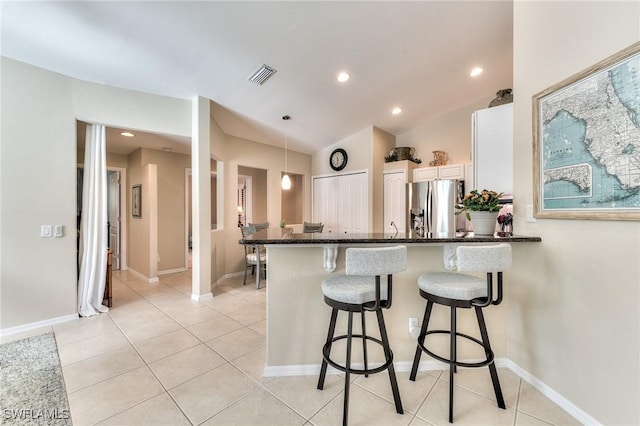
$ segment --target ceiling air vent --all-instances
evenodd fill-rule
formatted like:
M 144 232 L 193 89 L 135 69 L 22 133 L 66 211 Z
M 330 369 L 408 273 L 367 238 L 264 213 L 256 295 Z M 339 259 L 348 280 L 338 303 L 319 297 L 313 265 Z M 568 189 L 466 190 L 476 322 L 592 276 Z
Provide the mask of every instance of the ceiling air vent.
M 263 64 L 260 68 L 249 77 L 248 80 L 253 82 L 259 85 L 263 85 L 271 76 L 277 72 L 276 70 L 268 66 Z

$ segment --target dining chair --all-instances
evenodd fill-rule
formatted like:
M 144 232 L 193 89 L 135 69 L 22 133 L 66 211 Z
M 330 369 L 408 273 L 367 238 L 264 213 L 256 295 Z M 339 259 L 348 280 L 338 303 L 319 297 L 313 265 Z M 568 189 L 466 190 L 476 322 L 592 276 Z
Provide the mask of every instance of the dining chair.
M 260 231 L 261 230 L 266 229 L 270 226 L 269 222 L 264 222 L 262 223 L 249 223 L 250 226 L 254 226 L 256 231 Z
M 259 250 L 257 245 L 244 244 L 244 259 L 245 265 L 243 285 L 246 285 L 247 270 L 252 269 L 252 274 L 263 272 L 266 281 L 266 253 Z M 257 232 L 255 225 L 241 226 L 240 228 L 244 240 L 249 236 Z M 260 276 L 258 276 L 257 286 L 259 287 L 260 280 Z M 256 266 L 260 265 L 260 271 L 256 271 Z
M 323 230 L 324 224 L 322 223 L 318 223 L 304 222 L 303 225 L 303 233 L 321 233 Z

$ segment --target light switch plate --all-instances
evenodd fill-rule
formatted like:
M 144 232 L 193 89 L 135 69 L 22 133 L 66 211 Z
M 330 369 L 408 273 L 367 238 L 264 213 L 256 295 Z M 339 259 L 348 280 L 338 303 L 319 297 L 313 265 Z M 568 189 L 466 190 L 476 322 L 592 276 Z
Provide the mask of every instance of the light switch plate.
M 54 225 L 54 229 L 53 236 L 57 238 L 62 237 L 63 235 L 63 225 Z
M 41 225 L 41 237 L 51 237 L 52 235 L 52 226 L 50 225 Z

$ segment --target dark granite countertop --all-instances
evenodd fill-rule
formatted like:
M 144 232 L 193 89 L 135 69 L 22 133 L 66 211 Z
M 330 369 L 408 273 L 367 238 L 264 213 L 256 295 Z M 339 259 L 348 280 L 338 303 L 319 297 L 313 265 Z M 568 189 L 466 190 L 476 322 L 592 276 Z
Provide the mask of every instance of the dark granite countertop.
M 279 245 L 286 244 L 374 244 L 391 243 L 414 244 L 469 243 L 515 242 L 542 242 L 540 237 L 523 236 L 519 235 L 505 236 L 496 235 L 492 236 L 486 235 L 475 236 L 472 232 L 445 236 L 430 236 L 422 237 L 415 234 L 393 233 L 294 233 L 292 228 L 269 228 L 258 232 L 244 239 L 239 240 L 239 244 L 275 244 Z

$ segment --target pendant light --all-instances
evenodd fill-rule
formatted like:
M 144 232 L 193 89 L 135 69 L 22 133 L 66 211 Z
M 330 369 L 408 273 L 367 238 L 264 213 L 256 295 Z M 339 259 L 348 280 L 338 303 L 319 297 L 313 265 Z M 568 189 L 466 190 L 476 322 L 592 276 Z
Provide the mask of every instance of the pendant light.
M 281 186 L 283 190 L 290 190 L 291 188 L 291 180 L 288 174 L 287 162 L 288 150 L 288 136 L 286 132 L 285 134 L 285 173 L 283 177 L 282 176 Z M 286 115 L 281 118 L 284 120 L 290 120 L 291 116 Z

